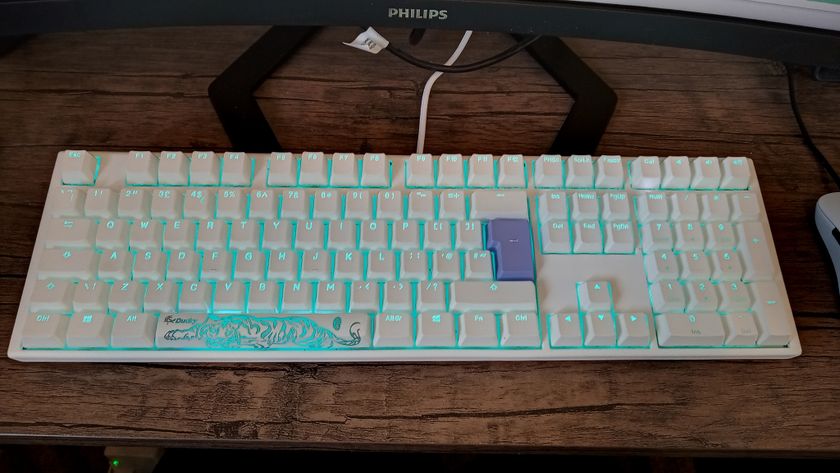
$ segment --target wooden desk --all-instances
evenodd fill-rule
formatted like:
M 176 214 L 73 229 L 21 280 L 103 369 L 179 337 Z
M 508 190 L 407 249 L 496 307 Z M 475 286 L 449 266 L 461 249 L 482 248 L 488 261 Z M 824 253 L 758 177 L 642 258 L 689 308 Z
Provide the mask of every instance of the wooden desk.
M 349 449 L 617 451 L 722 454 L 730 453 L 815 455 L 840 454 L 840 322 L 830 270 L 813 227 L 813 207 L 818 196 L 836 189 L 803 145 L 789 106 L 783 68 L 769 62 L 709 53 L 591 41 L 569 42 L 618 92 L 620 105 L 599 151 L 627 155 L 747 155 L 755 160 L 805 354 L 793 360 L 752 362 L 580 362 L 347 365 L 332 364 L 176 365 L 26 364 L 7 360 L 5 355 L 56 153 L 62 149 L 226 149 L 229 145 L 206 97 L 208 83 L 265 29 L 261 28 L 206 28 L 45 35 L 34 39 L 0 60 L 0 199 L 3 235 L 0 254 L 0 441 Z M 353 28 L 327 30 L 258 91 L 263 108 L 288 148 L 410 153 L 414 145 L 420 91 L 428 73 L 408 67 L 389 55 L 372 56 L 339 45 L 356 34 Z M 427 150 L 431 152 L 523 152 L 537 155 L 548 147 L 571 102 L 527 56 L 520 55 L 498 67 L 457 77 L 443 76 L 432 97 Z M 840 87 L 816 84 L 803 76 L 799 79 L 802 107 L 817 142 L 840 166 Z M 423 41 L 423 56 L 443 61 L 457 42 L 458 33 L 432 33 Z M 463 60 L 476 60 L 510 43 L 504 36 L 477 34 Z

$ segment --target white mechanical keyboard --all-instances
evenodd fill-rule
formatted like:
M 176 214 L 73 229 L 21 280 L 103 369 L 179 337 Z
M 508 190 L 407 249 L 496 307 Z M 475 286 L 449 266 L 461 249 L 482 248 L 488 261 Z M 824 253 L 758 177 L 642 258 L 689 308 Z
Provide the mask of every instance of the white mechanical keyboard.
M 306 153 L 122 152 L 63 151 L 59 152 L 8 354 L 21 361 L 325 361 L 790 358 L 802 353 L 751 159 L 740 157 L 626 157 L 423 154 L 403 156 Z

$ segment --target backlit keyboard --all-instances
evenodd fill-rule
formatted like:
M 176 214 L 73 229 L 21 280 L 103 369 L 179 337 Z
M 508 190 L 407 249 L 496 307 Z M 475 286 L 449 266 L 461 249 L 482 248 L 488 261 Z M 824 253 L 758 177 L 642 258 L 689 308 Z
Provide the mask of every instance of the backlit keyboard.
M 381 154 L 322 153 L 104 152 L 69 150 L 58 155 L 9 349 L 10 358 L 29 361 L 320 361 L 789 358 L 801 351 L 752 161 L 743 157 L 651 157 L 457 154 L 396 156 Z

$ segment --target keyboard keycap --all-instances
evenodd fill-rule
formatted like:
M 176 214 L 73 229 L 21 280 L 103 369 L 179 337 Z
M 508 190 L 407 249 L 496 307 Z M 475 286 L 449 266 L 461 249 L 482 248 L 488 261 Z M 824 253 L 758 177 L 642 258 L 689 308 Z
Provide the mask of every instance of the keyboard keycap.
M 543 253 L 571 253 L 571 243 L 568 222 L 564 221 L 551 221 L 541 226 L 541 241 Z
M 22 347 L 31 349 L 48 348 L 65 348 L 65 343 L 66 333 L 70 320 L 70 316 L 52 313 L 43 313 L 35 312 L 28 315 L 24 327 L 22 335 Z
M 587 254 L 601 253 L 603 249 L 603 244 L 600 226 L 597 221 L 583 221 L 574 223 L 574 253 Z
M 332 159 L 332 166 L 330 180 L 330 185 L 340 187 L 353 187 L 358 186 L 359 182 L 358 164 L 357 159 L 353 153 L 334 153 Z
M 268 164 L 267 186 L 293 186 L 297 184 L 298 170 L 298 160 L 290 153 L 280 153 L 276 152 L 271 154 L 268 160 Z
M 464 255 L 464 279 L 469 280 L 481 280 L 488 281 L 493 280 L 492 258 L 489 251 L 477 250 L 472 250 Z
M 625 171 L 620 156 L 600 156 L 596 163 L 597 173 L 596 171 L 595 187 L 600 188 L 611 188 L 615 189 L 624 187 Z
M 571 218 L 574 220 L 597 220 L 600 215 L 599 204 L 598 199 L 596 194 L 592 192 L 576 192 L 572 194 L 572 209 Z
M 301 154 L 300 162 L 299 183 L 303 186 L 323 186 L 327 185 L 329 179 L 328 172 L 328 164 L 327 160 L 322 152 L 305 152 Z
M 182 151 L 162 151 L 158 163 L 158 180 L 161 185 L 176 185 L 180 186 L 187 185 L 189 181 L 189 161 Z
M 480 222 L 472 220 L 458 222 L 456 225 L 456 232 L 455 247 L 461 249 L 477 249 L 482 247 L 482 227 Z
M 216 199 L 216 195 L 214 191 L 199 189 L 194 189 L 185 194 L 183 212 L 184 218 L 210 219 L 215 216 Z
M 610 311 L 612 307 L 612 298 L 610 289 L 610 285 L 608 281 L 584 281 L 577 284 L 577 293 L 579 306 L 582 312 L 604 311 Z
M 420 249 L 419 226 L 417 220 L 408 220 L 400 222 L 395 222 L 392 227 L 393 231 L 392 248 L 400 250 Z
M 563 177 L 563 162 L 560 155 L 541 155 L 534 163 L 534 175 L 535 185 L 540 188 L 562 188 L 564 183 Z
M 214 152 L 200 151 L 196 151 L 192 153 L 190 161 L 190 185 L 207 185 L 218 186 L 220 181 L 220 163 L 218 158 Z
M 87 312 L 92 311 L 99 312 L 103 312 L 107 310 L 107 301 L 110 287 L 105 281 L 79 281 L 76 286 L 73 296 L 72 310 L 78 312 Z M 71 310 L 65 310 L 61 312 L 68 312 Z
M 128 188 L 121 191 L 118 201 L 118 217 L 141 219 L 149 217 L 150 203 L 150 193 L 143 189 L 130 189 Z
M 756 344 L 759 333 L 752 313 L 748 312 L 738 312 L 726 314 L 722 317 L 726 333 L 725 344 L 729 346 L 752 346 Z
M 499 345 L 496 317 L 492 313 L 480 312 L 465 312 L 459 318 L 459 336 L 458 345 L 462 347 L 495 347 Z
M 374 332 L 373 342 L 373 346 L 378 348 L 389 347 L 410 347 L 414 345 L 414 332 L 413 321 L 411 315 L 406 313 L 400 313 L 389 312 L 385 313 L 377 314 Z
M 544 192 L 540 193 L 538 203 L 539 215 L 540 219 L 543 224 L 553 220 L 565 220 L 569 218 L 566 192 Z
M 391 281 L 384 284 L 383 307 L 383 311 L 410 311 L 412 308 L 412 287 L 410 283 L 404 282 Z
M 728 200 L 724 194 L 715 193 L 711 194 L 702 194 L 701 199 L 702 207 L 701 220 L 708 222 L 725 222 L 729 220 L 730 214 L 730 210 Z
M 726 335 L 721 316 L 715 313 L 667 313 L 655 316 L 659 346 L 664 347 L 691 347 L 720 346 L 724 344 Z
M 154 346 L 157 321 L 157 317 L 148 313 L 120 313 L 114 318 L 113 327 L 111 332 L 110 341 L 111 346 L 118 348 L 151 348 Z
M 82 185 L 86 185 L 93 184 L 96 177 L 97 163 L 97 159 L 85 150 L 69 150 L 59 153 L 58 164 L 61 170 L 61 180 L 63 184 Z
M 647 156 L 642 156 L 633 160 L 631 166 L 631 175 L 632 187 L 638 189 L 659 189 L 662 179 L 662 173 L 659 158 Z
M 86 195 L 84 203 L 84 214 L 89 217 L 109 218 L 117 215 L 117 207 L 119 195 L 117 191 L 105 188 L 103 189 L 92 189 Z
M 526 191 L 504 191 L 478 190 L 472 192 L 471 201 L 471 219 L 490 219 L 499 218 L 522 219 L 528 219 L 528 205 Z
M 535 312 L 506 312 L 501 315 L 501 330 L 500 345 L 503 347 L 539 347 L 541 343 L 539 324 L 539 318 Z
M 664 221 L 669 219 L 669 212 L 668 201 L 665 194 L 661 193 L 647 193 L 638 197 L 636 201 L 638 208 L 638 218 L 641 222 L 646 223 L 653 221 Z
M 522 155 L 503 155 L 499 160 L 499 165 L 498 186 L 506 188 L 518 188 L 525 187 L 525 166 Z
M 582 339 L 581 324 L 578 313 L 563 313 L 559 314 L 548 314 L 549 325 L 550 343 L 552 347 L 580 347 L 582 344 Z
M 58 312 L 65 313 L 71 311 L 74 291 L 75 287 L 72 282 L 65 280 L 42 280 L 37 282 L 30 297 L 29 308 L 31 312 Z
M 758 199 L 755 194 L 749 193 L 737 193 L 732 196 L 733 203 L 732 210 L 733 210 L 732 219 L 738 221 L 751 221 L 758 220 L 760 213 Z
M 496 279 L 500 281 L 535 281 L 535 275 L 530 221 L 523 219 L 493 219 L 488 223 L 486 231 L 486 248 L 494 254 Z
M 691 182 L 691 168 L 688 157 L 682 156 L 670 156 L 663 161 L 664 172 L 661 187 L 665 189 L 688 189 Z
M 454 347 L 456 343 L 454 325 L 454 318 L 453 314 L 445 312 L 423 312 L 417 315 L 417 325 L 416 346 L 421 347 Z
M 691 193 L 675 193 L 671 195 L 671 205 L 672 211 L 671 216 L 671 220 L 676 222 L 685 221 L 695 221 L 699 219 L 699 207 L 696 194 Z
M 473 154 L 469 160 L 469 168 L 467 185 L 470 187 L 493 187 L 495 184 L 495 172 L 494 168 L 495 164 L 493 156 L 484 154 Z
M 125 182 L 130 185 L 155 185 L 158 181 L 158 158 L 148 151 L 130 151 L 126 162 L 125 175 Z
M 617 344 L 621 347 L 646 347 L 650 345 L 650 330 L 648 324 L 648 316 L 645 314 L 621 313 L 616 315 L 618 337 Z
M 630 220 L 631 215 L 630 206 L 630 200 L 627 194 L 622 192 L 609 192 L 602 195 L 603 211 L 603 219 L 609 221 L 625 221 Z
M 450 287 L 450 310 L 459 312 L 472 311 L 495 311 L 501 307 L 511 310 L 536 311 L 536 298 L 534 284 L 529 281 L 506 281 L 492 282 L 470 281 L 454 281 Z
M 749 285 L 754 301 L 752 308 L 759 331 L 757 344 L 761 346 L 785 346 L 790 342 L 794 328 L 788 315 L 789 311 L 781 290 L 775 282 L 757 282 Z
M 390 160 L 383 154 L 366 153 L 363 158 L 362 167 L 361 185 L 364 187 L 382 187 L 390 185 Z
M 352 284 L 349 308 L 350 311 L 379 311 L 380 307 L 380 295 L 379 286 L 377 283 L 366 281 L 355 281 Z
M 691 184 L 691 189 L 715 189 L 719 186 L 721 175 L 720 165 L 717 157 L 698 157 L 693 162 L 693 178 Z
M 464 164 L 463 157 L 459 154 L 442 154 L 438 160 L 437 187 L 464 187 L 465 183 L 464 176 Z
M 183 207 L 183 196 L 181 192 L 176 190 L 159 190 L 152 193 L 151 208 L 150 212 L 152 218 L 167 219 L 178 219 L 182 217 Z
M 652 222 L 645 223 L 642 227 L 642 245 L 643 251 L 647 253 L 656 250 L 669 250 L 673 248 L 674 244 L 673 236 L 670 225 L 666 222 Z
M 405 165 L 406 167 L 406 185 L 409 187 L 433 187 L 435 182 L 434 167 L 435 162 L 430 154 L 412 154 L 406 161 Z
M 764 231 L 762 224 L 758 222 L 746 222 L 736 226 L 739 244 L 738 247 L 744 260 L 744 272 L 743 277 L 745 281 L 751 281 L 768 280 L 773 279 L 776 273 L 775 265 L 769 248 L 770 242 Z
M 377 218 L 389 220 L 399 220 L 403 218 L 403 196 L 401 191 L 380 191 L 377 195 Z
M 459 254 L 454 251 L 439 251 L 433 253 L 433 259 L 432 278 L 438 280 L 456 280 L 461 279 L 461 272 L 460 268 L 461 258 Z M 492 270 L 488 261 L 486 268 L 486 273 L 482 275 L 487 279 L 492 279 Z M 465 263 L 469 264 L 470 258 L 467 254 L 465 257 Z M 487 257 L 489 260 L 489 253 Z
M 584 345 L 588 347 L 610 347 L 616 345 L 616 328 L 612 317 L 609 312 L 592 312 L 584 314 L 584 326 L 585 332 Z
M 53 206 L 52 217 L 75 217 L 84 215 L 84 206 L 86 199 L 86 193 L 84 189 L 68 187 L 60 188 L 57 198 L 53 199 Z
M 213 348 L 218 349 L 254 349 L 263 350 L 269 348 L 326 349 L 345 349 L 370 347 L 370 317 L 363 314 L 314 314 L 310 315 L 290 314 L 248 314 L 214 315 L 185 313 L 181 314 L 161 314 L 155 336 L 157 347 L 167 349 Z M 230 339 L 229 333 L 240 334 L 236 339 Z
M 90 248 L 94 245 L 97 228 L 94 220 L 84 219 L 65 219 L 53 218 L 48 221 L 45 242 L 46 248 Z
M 635 248 L 635 238 L 633 229 L 630 222 L 612 222 L 605 225 L 605 235 L 604 252 L 611 254 L 630 254 L 634 252 Z
M 54 248 L 44 250 L 40 259 L 40 267 L 38 271 L 38 275 L 39 279 L 69 279 L 73 278 L 82 279 L 96 279 L 97 266 L 99 255 L 91 249 L 70 249 Z
M 734 189 L 739 190 L 748 188 L 750 181 L 751 174 L 749 165 L 745 157 L 727 157 L 722 162 L 723 173 L 720 184 L 720 189 Z
M 443 282 L 439 281 L 425 281 L 417 284 L 417 294 L 416 311 L 446 311 L 445 290 L 445 286 Z
M 372 211 L 371 196 L 368 190 L 354 190 L 352 191 L 348 191 L 346 195 L 344 218 L 347 219 L 370 220 L 372 217 Z
M 680 312 L 684 311 L 686 304 L 683 288 L 677 280 L 660 280 L 654 282 L 650 287 L 650 294 L 652 306 L 655 313 L 674 312 Z
M 571 155 L 566 161 L 566 187 L 571 188 L 589 188 L 593 187 L 594 179 L 594 170 L 591 156 L 587 155 Z
M 110 336 L 112 329 L 114 318 L 106 313 L 96 312 L 89 313 L 75 313 L 71 316 L 66 333 L 66 346 L 74 348 L 98 348 L 110 346 Z

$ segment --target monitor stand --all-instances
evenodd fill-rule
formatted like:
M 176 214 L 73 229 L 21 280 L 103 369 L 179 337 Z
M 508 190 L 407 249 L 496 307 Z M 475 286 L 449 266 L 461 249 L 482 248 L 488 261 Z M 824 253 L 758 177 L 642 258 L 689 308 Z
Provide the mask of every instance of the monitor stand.
M 273 26 L 212 82 L 208 90 L 210 99 L 234 149 L 250 152 L 264 152 L 281 151 L 282 147 L 252 94 L 272 72 L 286 61 L 318 31 L 320 27 Z M 617 97 L 614 91 L 561 40 L 555 37 L 543 37 L 527 48 L 528 52 L 558 83 L 574 99 L 574 103 L 548 152 L 554 154 L 593 154 L 615 109 Z M 518 41 L 522 37 L 513 35 Z

